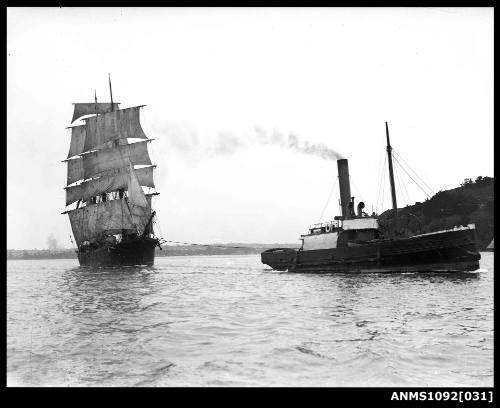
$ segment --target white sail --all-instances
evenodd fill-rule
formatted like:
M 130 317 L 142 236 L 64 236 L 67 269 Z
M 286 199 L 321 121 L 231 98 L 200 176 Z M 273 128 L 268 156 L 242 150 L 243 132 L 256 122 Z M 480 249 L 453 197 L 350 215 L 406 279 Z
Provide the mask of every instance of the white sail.
M 82 204 L 76 209 L 67 211 L 77 246 L 82 250 L 81 245 L 87 241 L 91 243 L 99 243 L 108 235 L 134 233 L 143 234 L 152 215 L 151 204 L 152 194 L 145 195 L 141 186 L 154 187 L 153 171 L 156 166 L 152 166 L 146 143 L 150 141 L 144 133 L 140 123 L 140 106 L 120 110 L 117 103 L 77 103 L 75 107 L 72 122 L 88 115 L 96 115 L 85 118 L 85 125 L 71 127 L 71 140 L 67 160 L 66 206 L 80 200 Z M 120 190 L 128 190 L 125 198 L 108 199 L 94 204 L 92 198 L 105 193 L 116 192 Z M 135 138 L 146 140 L 133 143 L 128 140 Z M 133 165 L 150 166 L 134 170 Z M 74 183 L 85 180 L 78 185 Z
M 72 123 L 76 120 L 86 115 L 97 114 L 102 114 L 111 111 L 111 103 L 96 103 L 90 102 L 92 103 L 75 103 L 74 106 L 75 107 L 73 117 L 71 121 Z M 117 111 L 119 103 L 113 103 L 113 109 Z
M 140 185 L 138 178 L 131 165 L 129 167 L 128 188 L 128 201 L 130 210 L 132 217 L 132 221 L 136 226 L 140 234 L 142 234 L 149 220 L 151 213 L 150 205 L 148 207 L 148 201 Z
M 118 146 L 96 151 L 85 154 L 80 158 L 68 160 L 68 185 L 82 179 L 86 179 L 100 175 L 109 170 L 117 170 L 126 167 L 131 163 L 134 165 L 152 165 L 147 149 L 146 141 Z
M 74 186 L 66 187 L 66 205 L 68 205 L 79 200 L 85 201 L 92 197 L 96 196 L 103 193 L 109 193 L 121 189 L 126 189 L 128 185 L 129 169 L 125 168 L 112 174 L 96 179 L 90 180 Z M 134 170 L 137 177 L 138 181 L 141 186 L 154 187 L 153 170 L 155 166 L 152 166 Z
M 85 151 L 89 151 L 109 141 L 127 138 L 135 138 L 148 139 L 144 133 L 140 124 L 140 107 L 133 107 L 103 114 L 95 117 L 86 118 L 86 134 L 84 146 Z
M 142 206 L 143 207 L 147 207 L 147 201 L 144 193 L 141 187 L 136 173 L 130 163 L 128 174 L 128 186 L 127 188 L 128 192 L 129 202 L 134 205 Z
M 123 145 L 113 148 L 96 151 L 82 156 L 83 161 L 84 175 L 85 178 L 89 178 L 102 173 L 108 170 L 116 170 L 127 166 L 131 163 L 133 165 L 152 165 L 147 148 L 147 141 L 129 144 Z
M 81 125 L 70 128 L 72 131 L 71 136 L 70 149 L 66 158 L 70 158 L 88 151 L 85 148 L 85 143 L 87 131 L 85 125 Z M 128 143 L 126 139 L 119 139 L 116 141 L 109 141 L 101 145 L 92 148 L 96 150 L 101 150 L 107 148 L 112 148 L 114 143 L 118 142 L 118 145 L 123 145 Z
M 85 125 L 77 126 L 71 128 L 71 136 L 70 149 L 67 158 L 69 158 L 80 154 L 84 152 L 85 133 Z
M 68 212 L 71 225 L 76 242 L 79 247 L 84 241 L 93 242 L 101 238 L 103 234 L 121 234 L 123 229 L 130 231 L 136 231 L 128 206 L 124 199 L 117 199 L 90 205 L 74 210 Z

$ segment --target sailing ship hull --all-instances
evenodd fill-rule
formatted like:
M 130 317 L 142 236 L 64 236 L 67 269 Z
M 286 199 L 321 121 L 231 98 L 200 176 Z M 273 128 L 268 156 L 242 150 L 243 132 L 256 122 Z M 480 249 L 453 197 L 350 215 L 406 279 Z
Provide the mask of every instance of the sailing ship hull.
M 302 272 L 390 272 L 471 271 L 479 269 L 480 254 L 477 250 L 475 229 L 464 229 L 439 232 L 406 238 L 397 238 L 372 241 L 364 244 L 339 248 L 311 250 L 271 249 L 261 253 L 261 262 L 276 270 Z
M 107 245 L 96 248 L 81 250 L 77 252 L 79 262 L 81 266 L 92 266 L 96 267 L 107 266 L 125 266 L 154 265 L 155 248 L 158 244 L 158 240 L 151 238 L 138 239 L 123 241 L 114 245 Z

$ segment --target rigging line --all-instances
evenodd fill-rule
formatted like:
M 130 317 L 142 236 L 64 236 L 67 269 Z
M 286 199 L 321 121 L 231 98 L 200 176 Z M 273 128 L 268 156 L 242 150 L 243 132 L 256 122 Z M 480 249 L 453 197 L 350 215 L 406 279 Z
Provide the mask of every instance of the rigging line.
M 394 174 L 394 178 L 395 188 L 398 195 L 396 196 L 399 197 L 401 202 L 398 204 L 402 204 L 404 205 L 406 201 L 406 199 L 403 194 L 403 192 L 401 188 L 400 181 L 398 177 L 397 166 L 393 166 Z
M 404 197 L 405 195 L 407 202 L 407 206 L 412 205 L 412 200 L 408 191 L 406 187 L 406 183 L 404 181 L 403 176 L 401 172 L 401 169 L 399 169 L 399 164 L 397 167 L 399 181 L 402 187 L 402 192 Z
M 401 167 L 414 183 L 423 191 L 426 196 L 430 198 L 431 196 L 418 184 L 404 168 L 405 167 Z M 394 156 L 395 161 L 399 163 L 399 162 Z
M 324 206 L 320 216 L 318 222 L 320 222 L 329 203 L 335 187 L 338 181 L 338 176 L 335 180 L 335 181 L 333 184 L 328 197 L 327 200 L 326 204 Z
M 404 194 L 404 192 L 401 185 L 401 180 L 399 172 L 398 166 L 394 166 L 394 172 L 396 176 L 397 183 L 400 193 L 400 195 L 404 202 L 404 204 L 408 205 L 407 197 Z
M 426 196 L 430 198 L 431 197 L 426 190 L 411 177 L 411 176 L 401 164 L 398 160 L 398 159 L 394 157 L 395 161 L 402 169 L 415 184 L 419 187 L 421 191 L 423 191 Z
M 377 175 L 377 181 L 380 177 L 380 173 L 382 169 L 383 162 L 383 158 L 385 158 L 385 151 L 382 151 L 381 149 L 382 155 L 379 155 L 379 159 L 377 167 L 378 170 Z
M 377 211 L 378 214 L 379 212 L 379 204 L 380 194 L 382 190 L 382 188 L 385 188 L 385 183 L 384 172 L 386 164 L 387 157 L 384 152 L 384 158 L 383 165 L 381 169 L 382 170 L 380 174 L 379 181 L 380 179 L 378 190 L 376 205 L 375 207 Z M 383 193 L 382 195 L 382 202 L 383 200 Z
M 380 213 L 383 211 L 385 202 L 385 191 L 386 181 L 386 177 L 382 177 L 383 181 L 382 184 L 382 188 L 381 203 L 381 211 L 378 212 Z M 385 166 L 384 169 L 385 170 Z M 385 173 L 385 171 L 383 172 Z M 387 164 L 388 166 L 388 163 Z M 378 210 L 378 207 L 377 208 Z
M 385 149 L 381 149 L 381 157 L 379 161 L 378 173 L 377 174 L 379 178 L 383 175 L 387 159 L 386 149 L 384 148 Z
M 411 205 L 413 201 L 410 196 L 406 187 L 406 185 L 401 174 L 399 174 L 400 180 L 405 192 L 408 199 L 408 205 Z M 398 172 L 400 171 L 399 166 L 400 168 L 400 164 L 398 162 L 397 165 Z
M 398 158 L 402 160 L 406 165 L 413 173 L 427 188 L 433 194 L 435 194 L 433 190 L 427 184 L 417 173 L 404 159 L 401 155 L 396 152 L 395 153 L 397 154 Z
M 70 229 L 68 225 L 69 224 L 69 220 L 67 219 L 70 217 L 64 217 L 66 218 L 66 222 L 65 224 L 67 229 L 71 244 L 72 244 L 73 248 L 73 249 L 77 249 L 75 243 L 74 243 L 72 238 L 71 235 Z
M 157 217 L 154 217 L 152 223 L 153 221 L 153 231 L 155 228 L 157 232 L 156 235 L 158 237 L 163 237 L 163 234 L 161 233 L 161 229 L 158 222 L 154 219 Z
M 382 155 L 379 155 L 379 160 L 377 168 L 378 170 L 376 179 L 378 183 L 378 190 L 376 191 L 380 191 L 381 182 L 381 178 L 382 167 L 385 163 L 385 153 L 386 152 L 382 151 Z M 373 210 L 373 205 L 372 208 Z
M 397 166 L 393 166 L 395 183 L 395 191 L 396 189 L 398 190 L 397 193 L 398 193 L 397 197 L 399 197 L 401 202 L 398 204 L 404 204 L 406 200 L 407 199 L 403 196 L 403 192 L 401 188 L 400 181 L 398 177 L 398 175 Z
M 350 174 L 349 176 L 350 180 L 354 186 L 356 190 L 356 191 L 359 195 L 359 196 L 363 202 L 365 201 L 362 195 L 361 194 L 361 193 L 354 182 L 354 181 Z
M 382 151 L 382 153 L 384 160 L 380 160 L 382 165 L 379 169 L 378 178 L 378 184 L 377 199 L 375 209 L 376 207 L 377 213 L 378 211 L 378 204 L 382 187 L 385 165 L 387 157 L 386 156 L 385 151 Z
M 158 232 L 159 232 L 161 238 L 163 239 L 164 236 L 162 232 L 161 227 L 159 223 L 160 222 L 155 222 L 155 224 L 158 228 Z
M 255 247 L 235 246 L 230 246 L 211 244 L 204 244 L 194 243 L 182 242 L 170 240 L 164 240 L 164 242 L 168 242 L 187 245 L 194 246 L 215 247 L 224 248 L 245 249 L 252 249 L 265 250 L 270 248 L 259 247 Z
M 409 165 L 401 156 L 401 155 L 396 152 L 394 152 L 406 165 L 414 174 L 428 189 L 432 194 L 436 194 L 435 193 L 425 182 Z

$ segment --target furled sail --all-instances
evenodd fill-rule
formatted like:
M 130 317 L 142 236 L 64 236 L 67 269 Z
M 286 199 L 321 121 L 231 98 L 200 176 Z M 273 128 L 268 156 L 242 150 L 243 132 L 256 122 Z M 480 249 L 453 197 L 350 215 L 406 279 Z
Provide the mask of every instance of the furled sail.
M 118 171 L 111 175 L 107 175 L 97 179 L 90 180 L 74 186 L 66 187 L 66 206 L 80 199 L 85 201 L 92 197 L 96 196 L 103 193 L 107 193 L 121 189 L 125 189 L 128 187 L 129 169 L 125 168 Z M 152 166 L 134 170 L 140 186 L 155 187 L 153 177 L 153 169 L 157 166 Z
M 133 223 L 135 224 L 138 230 L 139 234 L 143 233 L 149 220 L 151 213 L 151 209 L 148 205 L 148 201 L 139 183 L 138 178 L 131 165 L 129 165 L 128 190 L 128 201 Z
M 148 140 L 135 143 L 118 146 L 88 153 L 76 159 L 68 160 L 68 176 L 67 183 L 68 185 L 76 181 L 93 177 L 109 170 L 115 170 L 127 167 L 130 163 L 134 165 L 152 165 L 147 149 Z
M 136 231 L 125 199 L 117 199 L 90 205 L 74 210 L 68 212 L 69 217 L 73 233 L 78 247 L 85 241 L 93 242 L 100 239 L 103 234 L 120 234 L 123 230 L 132 231 Z
M 74 105 L 75 107 L 73 117 L 71 121 L 72 123 L 76 120 L 86 115 L 97 114 L 102 114 L 111 111 L 111 103 L 75 103 Z M 117 110 L 119 103 L 113 103 L 113 110 Z
M 71 128 L 71 138 L 70 149 L 67 158 L 69 158 L 80 154 L 84 152 L 84 148 L 85 136 L 86 132 L 85 129 L 85 125 L 76 126 Z
M 93 150 L 97 147 L 109 141 L 127 138 L 135 138 L 148 139 L 144 133 L 140 124 L 140 107 L 129 108 L 110 112 L 94 117 L 86 118 L 86 134 L 84 146 L 85 151 Z

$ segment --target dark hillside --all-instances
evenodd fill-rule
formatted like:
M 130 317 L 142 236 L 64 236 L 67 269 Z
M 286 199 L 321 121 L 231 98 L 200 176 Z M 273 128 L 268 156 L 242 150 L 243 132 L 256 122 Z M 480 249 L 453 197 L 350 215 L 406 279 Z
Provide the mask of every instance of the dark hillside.
M 415 234 L 433 232 L 445 229 L 450 229 L 456 226 L 471 224 L 475 224 L 481 250 L 484 250 L 493 238 L 494 230 L 494 178 L 486 177 L 479 177 L 474 181 L 467 179 L 457 188 L 438 192 L 432 197 L 422 202 L 418 202 L 413 205 L 398 209 L 400 221 L 401 232 L 405 234 Z M 390 235 L 393 224 L 392 209 L 380 214 L 380 227 L 384 235 Z

